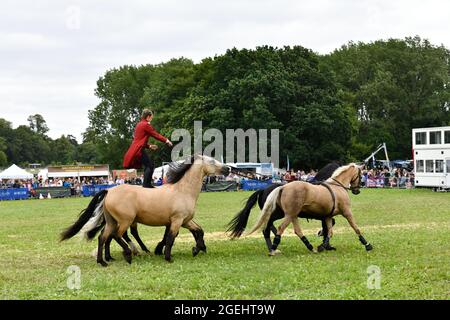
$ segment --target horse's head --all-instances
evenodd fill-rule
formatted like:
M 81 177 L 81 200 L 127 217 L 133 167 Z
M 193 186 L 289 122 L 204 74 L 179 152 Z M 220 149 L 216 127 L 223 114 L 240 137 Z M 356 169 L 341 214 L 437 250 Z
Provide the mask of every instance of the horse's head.
M 361 175 L 362 171 L 360 166 L 356 165 L 354 165 L 353 168 L 353 174 L 352 178 L 350 182 L 350 188 L 353 194 L 358 195 L 360 192 L 361 179 Z
M 228 175 L 230 172 L 230 168 L 222 163 L 208 156 L 202 155 L 203 156 L 198 156 L 201 161 L 202 167 L 203 165 L 203 170 L 206 175 Z

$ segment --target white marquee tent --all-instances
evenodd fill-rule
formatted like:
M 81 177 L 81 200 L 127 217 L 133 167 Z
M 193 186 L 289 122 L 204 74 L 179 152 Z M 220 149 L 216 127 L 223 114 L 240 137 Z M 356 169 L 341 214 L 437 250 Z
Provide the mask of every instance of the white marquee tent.
M 0 179 L 32 179 L 34 175 L 30 173 L 21 168 L 14 164 L 8 168 L 1 172 L 0 173 Z

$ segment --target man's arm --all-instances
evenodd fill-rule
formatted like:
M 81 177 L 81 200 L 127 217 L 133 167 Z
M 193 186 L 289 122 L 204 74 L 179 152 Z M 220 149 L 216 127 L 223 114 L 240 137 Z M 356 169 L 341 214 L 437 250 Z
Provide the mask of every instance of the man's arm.
M 173 146 L 172 142 L 167 138 L 160 134 L 149 124 L 145 127 L 145 129 L 146 133 L 158 140 L 167 144 L 170 146 Z

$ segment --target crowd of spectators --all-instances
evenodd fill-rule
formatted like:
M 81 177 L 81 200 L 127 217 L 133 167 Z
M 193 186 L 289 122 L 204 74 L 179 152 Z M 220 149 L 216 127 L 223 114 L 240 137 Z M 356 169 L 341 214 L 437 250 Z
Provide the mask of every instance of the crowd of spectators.
M 362 186 L 369 187 L 374 186 L 373 183 L 379 187 L 381 186 L 387 188 L 391 187 L 408 188 L 412 188 L 414 185 L 414 171 L 409 171 L 403 168 L 397 168 L 392 172 L 386 167 L 382 169 L 375 169 L 363 170 L 362 175 Z
M 106 177 L 81 177 L 81 179 L 75 178 L 51 178 L 49 179 L 37 178 L 25 180 L 18 180 L 14 179 L 8 180 L 0 180 L 0 189 L 15 188 L 27 188 L 31 192 L 36 189 L 40 188 L 57 187 L 66 187 L 71 189 L 71 195 L 81 195 L 83 186 L 94 185 L 108 185 L 129 184 L 142 185 L 143 178 L 139 177 L 127 179 L 122 179 L 118 177 L 114 179 Z
M 81 195 L 83 186 L 90 185 L 116 185 L 125 184 L 142 185 L 143 180 L 143 176 L 136 176 L 138 177 L 125 179 L 118 177 L 114 178 L 102 177 L 82 177 L 81 179 L 75 178 L 49 178 L 51 179 L 36 178 L 28 180 L 0 180 L 0 188 L 26 188 L 31 191 L 38 188 L 45 187 L 70 187 L 72 195 Z M 414 186 L 414 173 L 403 168 L 397 168 L 390 172 L 387 167 L 382 169 L 363 169 L 361 183 L 363 187 L 391 187 L 410 188 Z M 213 183 L 217 181 L 234 181 L 239 186 L 245 180 L 265 180 L 270 179 L 274 182 L 311 181 L 315 176 L 318 170 L 310 169 L 312 170 L 291 170 L 283 172 L 275 172 L 273 176 L 265 176 L 249 173 L 245 175 L 232 173 L 227 176 L 215 176 L 207 177 L 205 183 Z M 164 183 L 164 179 L 153 177 L 153 185 L 158 186 Z

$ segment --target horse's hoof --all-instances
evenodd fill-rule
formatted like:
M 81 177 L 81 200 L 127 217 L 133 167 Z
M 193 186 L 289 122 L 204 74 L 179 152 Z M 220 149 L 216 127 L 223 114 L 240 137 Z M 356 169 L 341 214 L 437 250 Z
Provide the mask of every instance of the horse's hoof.
M 170 256 L 170 258 L 165 258 L 165 260 L 169 263 L 173 263 L 173 260 Z
M 280 255 L 281 253 L 281 251 L 279 250 L 272 250 L 269 252 L 269 256 L 273 256 Z
M 125 253 L 124 251 L 123 255 L 127 263 L 128 262 L 130 265 L 132 261 L 132 254 L 128 253 Z
M 157 246 L 154 251 L 154 254 L 157 255 L 162 255 L 163 253 L 163 249 L 164 249 L 163 245 L 162 247 Z
M 107 267 L 109 265 L 104 261 L 99 261 L 98 263 L 103 267 Z
M 113 257 L 109 256 L 110 257 L 105 257 L 105 259 L 107 262 L 111 261 L 115 261 L 115 259 Z
M 327 249 L 325 250 L 332 251 L 336 251 L 336 248 L 331 246 L 329 246 L 325 248 Z
M 325 249 L 325 248 L 322 244 L 318 246 L 317 251 L 320 252 L 324 251 Z
M 192 253 L 194 257 L 197 256 L 200 251 L 197 247 L 193 247 L 192 249 Z
M 207 253 L 207 249 L 205 246 L 204 248 L 201 248 L 199 249 L 205 253 Z
M 365 247 L 366 251 L 371 251 L 373 248 L 374 247 L 370 244 L 367 244 Z

